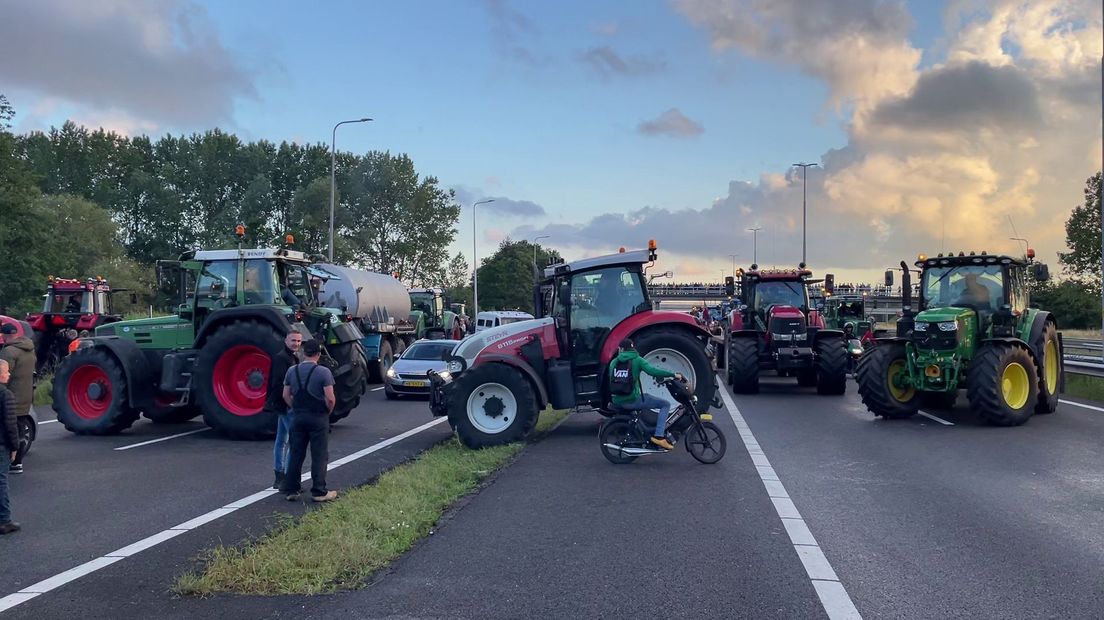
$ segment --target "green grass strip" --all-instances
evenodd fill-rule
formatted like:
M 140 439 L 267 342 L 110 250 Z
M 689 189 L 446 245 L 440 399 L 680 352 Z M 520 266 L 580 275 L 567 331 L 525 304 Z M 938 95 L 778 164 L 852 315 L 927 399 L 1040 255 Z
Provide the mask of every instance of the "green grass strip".
M 52 406 L 52 374 L 38 380 L 36 384 L 33 396 L 33 405 L 39 405 Z
M 1067 372 L 1065 375 L 1065 394 L 1075 397 L 1095 401 L 1104 402 L 1104 379 L 1098 377 Z
M 479 450 L 466 449 L 455 437 L 424 452 L 417 458 L 382 474 L 374 484 L 346 491 L 337 501 L 314 510 L 297 520 L 289 518 L 272 533 L 241 548 L 220 546 L 208 554 L 205 572 L 181 575 L 173 590 L 179 593 L 203 596 L 222 591 L 256 595 L 317 594 L 358 587 L 374 573 L 399 557 L 432 530 L 445 510 L 462 497 L 476 490 L 482 481 L 517 455 L 525 445 L 518 443 Z M 564 418 L 567 412 L 545 411 L 540 417 L 536 432 L 542 434 Z

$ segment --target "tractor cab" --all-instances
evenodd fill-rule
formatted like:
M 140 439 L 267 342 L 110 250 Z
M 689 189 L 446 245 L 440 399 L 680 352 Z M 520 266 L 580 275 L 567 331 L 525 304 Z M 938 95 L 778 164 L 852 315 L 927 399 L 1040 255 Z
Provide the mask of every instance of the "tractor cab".
M 865 313 L 865 306 L 866 298 L 865 294 L 853 294 L 849 293 L 837 294 L 825 292 L 824 309 L 823 313 L 826 327 L 833 329 L 839 329 L 849 333 L 849 337 L 866 341 L 873 337 L 873 323 Z
M 48 276 L 42 311 L 28 314 L 26 320 L 36 334 L 37 346 L 36 355 L 38 370 L 51 369 L 67 355 L 70 343 L 83 331 L 91 331 L 100 326 L 119 321 L 122 317 L 112 312 L 112 297 L 114 293 L 121 293 L 124 289 L 113 290 L 104 277 L 88 278 L 84 280 L 60 278 Z M 132 302 L 137 303 L 136 295 L 132 294 Z

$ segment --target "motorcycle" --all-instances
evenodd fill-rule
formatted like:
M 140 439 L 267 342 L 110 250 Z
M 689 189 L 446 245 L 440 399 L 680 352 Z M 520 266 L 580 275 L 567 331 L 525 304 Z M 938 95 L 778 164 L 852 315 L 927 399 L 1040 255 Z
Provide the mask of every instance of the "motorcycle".
M 704 464 L 714 464 L 721 460 L 726 452 L 727 442 L 722 430 L 712 422 L 712 414 L 697 411 L 697 398 L 689 386 L 672 378 L 667 378 L 660 381 L 679 405 L 669 415 L 666 431 L 674 445 L 685 437 L 686 449 L 695 459 Z M 615 464 L 629 464 L 640 456 L 665 453 L 670 451 L 649 442 L 656 424 L 658 413 L 655 409 L 629 410 L 614 407 L 614 416 L 603 423 L 599 433 L 600 447 L 606 459 Z

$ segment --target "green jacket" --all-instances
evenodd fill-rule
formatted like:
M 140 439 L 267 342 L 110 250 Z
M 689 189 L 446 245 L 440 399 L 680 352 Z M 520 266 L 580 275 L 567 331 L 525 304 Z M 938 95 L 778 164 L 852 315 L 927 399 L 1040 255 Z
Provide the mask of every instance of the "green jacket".
M 15 400 L 15 412 L 17 416 L 29 415 L 33 400 L 33 384 L 36 361 L 35 347 L 33 342 L 24 336 L 9 339 L 0 351 L 0 358 L 8 362 L 11 375 L 7 387 L 13 393 Z
M 635 351 L 621 351 L 610 363 L 608 367 L 608 378 L 612 381 L 613 372 L 617 363 L 632 360 L 631 370 L 633 383 L 633 394 L 623 396 L 619 395 L 611 395 L 612 402 L 617 405 L 623 405 L 632 403 L 638 400 L 641 394 L 639 379 L 641 371 L 658 378 L 673 377 L 677 373 L 653 366 L 645 360 Z

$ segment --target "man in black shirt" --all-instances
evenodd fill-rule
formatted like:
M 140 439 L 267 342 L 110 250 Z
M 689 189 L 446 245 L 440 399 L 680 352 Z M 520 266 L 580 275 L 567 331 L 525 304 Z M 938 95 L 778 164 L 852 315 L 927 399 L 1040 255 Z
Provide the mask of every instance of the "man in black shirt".
M 329 369 L 318 364 L 321 354 L 321 344 L 314 340 L 306 340 L 301 347 L 303 362 L 290 368 L 284 380 L 283 399 L 290 408 L 289 442 L 290 453 L 286 475 L 280 489 L 291 502 L 300 498 L 302 468 L 308 445 L 311 453 L 311 498 L 317 502 L 331 501 L 337 497 L 337 492 L 326 488 L 326 472 L 328 464 L 328 445 L 329 417 L 336 403 L 334 388 L 334 377 Z

